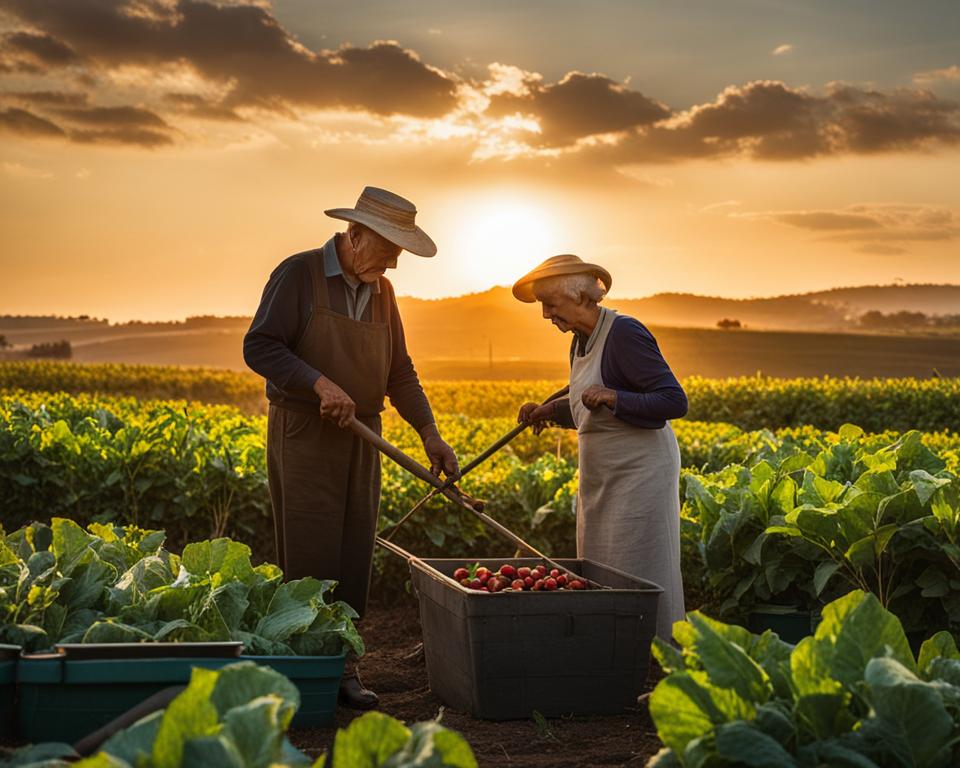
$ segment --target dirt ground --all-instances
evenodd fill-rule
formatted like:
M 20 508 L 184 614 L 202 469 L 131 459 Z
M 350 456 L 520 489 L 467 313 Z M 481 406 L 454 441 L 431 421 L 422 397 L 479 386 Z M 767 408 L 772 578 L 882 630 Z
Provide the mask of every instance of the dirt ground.
M 548 719 L 545 729 L 533 720 L 494 722 L 478 720 L 466 714 L 447 709 L 443 711 L 442 724 L 465 735 L 482 768 L 509 766 L 513 768 L 586 768 L 594 766 L 626 766 L 641 768 L 661 746 L 645 708 L 634 708 L 621 715 Z M 423 654 L 416 651 L 422 639 L 416 602 L 412 597 L 406 605 L 388 608 L 375 606 L 369 609 L 362 626 L 367 652 L 358 666 L 363 683 L 380 695 L 380 711 L 409 723 L 435 718 L 443 705 L 429 690 Z M 334 728 L 293 731 L 290 736 L 293 743 L 314 758 L 333 744 Z M 338 708 L 337 727 L 344 727 L 362 712 Z

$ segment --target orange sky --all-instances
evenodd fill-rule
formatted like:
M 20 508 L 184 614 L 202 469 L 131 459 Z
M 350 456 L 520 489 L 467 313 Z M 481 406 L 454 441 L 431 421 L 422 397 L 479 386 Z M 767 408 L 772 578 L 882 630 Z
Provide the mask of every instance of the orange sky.
M 440 246 L 433 261 L 404 256 L 392 278 L 399 293 L 435 298 L 505 284 L 547 256 L 570 251 L 609 267 L 618 297 L 677 291 L 739 296 L 793 293 L 841 285 L 893 282 L 960 282 L 960 105 L 960 45 L 924 17 L 907 24 L 894 4 L 862 5 L 863 22 L 889 8 L 889 25 L 870 19 L 872 38 L 850 20 L 849 36 L 820 51 L 824 18 L 790 19 L 772 3 L 728 49 L 715 41 L 716 70 L 699 66 L 704 50 L 680 38 L 707 32 L 671 26 L 659 3 L 598 3 L 593 22 L 618 37 L 625 14 L 646 29 L 655 21 L 677 37 L 624 51 L 587 33 L 583 47 L 524 46 L 514 22 L 497 35 L 498 3 L 464 35 L 451 15 L 466 4 L 436 5 L 438 23 L 373 16 L 365 35 L 360 8 L 332 2 L 328 21 L 299 2 L 213 4 L 170 0 L 0 0 L 0 314 L 90 314 L 118 320 L 252 313 L 269 271 L 288 254 L 322 244 L 339 226 L 321 210 L 352 204 L 364 183 L 392 188 L 417 203 L 420 222 Z M 559 0 L 549 22 L 557 39 L 577 28 L 572 5 Z M 956 4 L 929 2 L 920 6 L 957 23 Z M 864 80 L 862 62 L 874 62 L 875 78 Z M 749 22 L 747 3 L 728 6 Z

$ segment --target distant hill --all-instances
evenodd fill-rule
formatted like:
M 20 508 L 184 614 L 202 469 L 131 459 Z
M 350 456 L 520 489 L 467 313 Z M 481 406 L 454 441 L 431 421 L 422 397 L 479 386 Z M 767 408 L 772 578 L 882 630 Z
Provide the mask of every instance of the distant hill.
M 637 299 L 609 299 L 607 305 L 637 318 L 653 329 L 668 360 L 680 376 L 695 373 L 717 376 L 763 373 L 781 376 L 816 375 L 931 375 L 935 369 L 944 375 L 960 375 L 960 335 L 924 336 L 860 334 L 856 319 L 870 309 L 888 313 L 907 311 L 936 315 L 960 314 L 960 285 L 907 285 L 903 286 L 868 286 L 770 298 L 736 299 L 668 293 Z M 484 292 L 436 300 L 399 297 L 408 346 L 418 366 L 429 378 L 515 378 L 564 376 L 569 339 L 541 317 L 540 305 L 516 302 L 507 287 L 496 287 Z M 109 324 L 96 318 L 0 317 L 0 335 L 19 347 L 65 339 L 73 344 L 73 359 L 80 361 L 203 365 L 243 369 L 241 346 L 249 317 L 198 317 L 176 322 Z M 721 318 L 737 319 L 747 330 L 719 331 L 715 326 Z

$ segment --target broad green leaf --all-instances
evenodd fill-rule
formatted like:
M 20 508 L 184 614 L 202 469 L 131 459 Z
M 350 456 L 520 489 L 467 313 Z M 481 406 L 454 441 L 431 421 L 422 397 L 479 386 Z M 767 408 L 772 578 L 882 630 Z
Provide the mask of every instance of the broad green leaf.
M 937 491 L 945 486 L 950 485 L 952 481 L 950 478 L 942 478 L 934 477 L 923 469 L 911 471 L 909 476 L 915 492 L 921 504 L 925 506 L 930 499 Z
M 297 687 L 284 676 L 270 668 L 259 666 L 253 661 L 232 664 L 220 670 L 219 675 L 210 697 L 211 702 L 222 717 L 232 708 L 242 706 L 255 699 L 264 696 L 276 696 L 282 703 L 278 711 L 279 720 L 286 727 L 300 705 L 300 696 Z
M 187 741 L 199 737 L 215 735 L 219 728 L 217 710 L 211 699 L 219 674 L 218 672 L 199 668 L 193 668 L 190 682 L 185 691 L 174 699 L 164 712 L 153 748 L 152 757 L 153 768 L 180 768 L 184 752 L 184 746 Z
M 285 583 L 278 587 L 271 600 L 266 614 L 258 621 L 254 632 L 270 640 L 285 641 L 294 633 L 303 631 L 311 625 L 318 615 L 317 601 L 325 589 L 322 582 L 310 577 Z
M 921 674 L 926 675 L 929 666 L 934 659 L 941 658 L 960 660 L 960 655 L 954 637 L 949 632 L 939 631 L 921 645 L 918 661 L 918 668 Z
M 216 574 L 220 575 L 224 582 L 236 580 L 246 583 L 253 581 L 254 572 L 250 562 L 250 549 L 246 545 L 224 538 L 188 544 L 183 551 L 181 562 L 184 569 L 194 578 L 208 578 Z
M 880 721 L 875 732 L 884 739 L 884 744 L 899 760 L 901 764 L 924 766 L 947 765 L 943 758 L 949 758 L 953 745 L 951 739 L 954 723 L 935 687 L 918 679 L 913 672 L 892 658 L 874 658 L 867 664 L 865 676 L 869 699 Z
M 683 655 L 680 651 L 671 644 L 664 641 L 660 637 L 655 637 L 652 646 L 652 654 L 665 673 L 669 674 L 676 671 L 682 671 L 686 668 Z
M 332 768 L 380 768 L 387 759 L 402 748 L 410 737 L 411 731 L 400 722 L 378 712 L 369 712 L 352 721 L 348 727 L 337 731 L 334 741 Z
M 722 758 L 736 765 L 748 766 L 752 768 L 787 768 L 798 765 L 791 755 L 774 739 L 747 723 L 738 722 L 718 726 L 716 733 L 717 754 Z
M 107 740 L 100 749 L 105 752 L 134 766 L 142 764 L 150 758 L 164 713 L 163 709 L 148 715 L 127 728 L 118 732 Z
M 759 704 L 767 701 L 772 693 L 772 686 L 766 673 L 745 651 L 743 645 L 749 646 L 753 638 L 747 633 L 739 638 L 744 645 L 736 644 L 731 628 L 714 621 L 696 612 L 688 614 L 688 620 L 697 631 L 697 639 L 694 646 L 703 667 L 714 685 L 735 691 L 742 699 Z
M 819 596 L 823 591 L 830 579 L 837 571 L 841 567 L 840 563 L 829 561 L 825 561 L 818 565 L 814 574 L 813 582 L 816 595 Z
M 184 743 L 181 768 L 209 768 L 213 766 L 220 768 L 246 768 L 247 763 L 237 748 L 223 733 L 213 735 L 199 736 L 191 738 Z
M 650 699 L 650 713 L 662 742 L 679 754 L 683 754 L 690 742 L 713 730 L 714 726 L 740 719 L 748 720 L 754 718 L 755 708 L 733 692 L 710 684 L 705 673 L 688 671 L 670 675 L 657 685 Z
M 289 718 L 281 714 L 281 710 L 286 706 L 284 700 L 275 695 L 267 695 L 252 699 L 242 705 L 231 708 L 223 716 L 224 727 L 223 736 L 229 739 L 243 759 L 242 764 L 248 768 L 267 768 L 280 760 L 285 731 L 289 724 Z

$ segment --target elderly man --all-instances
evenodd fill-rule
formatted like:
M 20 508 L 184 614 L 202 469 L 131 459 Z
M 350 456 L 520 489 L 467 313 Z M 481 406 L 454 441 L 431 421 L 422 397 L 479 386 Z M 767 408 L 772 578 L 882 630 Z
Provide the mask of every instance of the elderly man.
M 435 243 L 415 224 L 416 208 L 408 200 L 382 189 L 365 187 L 354 209 L 328 209 L 325 215 L 350 222 L 345 232 L 334 235 L 323 247 L 289 256 L 271 274 L 244 343 L 246 365 L 267 379 L 266 392 L 269 401 L 267 458 L 278 562 L 287 578 L 314 577 L 339 581 L 335 594 L 363 616 L 371 574 L 380 492 L 380 465 L 378 451 L 345 428 L 354 416 L 379 433 L 385 395 L 420 436 L 434 474 L 459 472 L 455 453 L 440 435 L 407 349 L 395 295 L 384 271 L 396 267 L 401 250 L 428 258 L 436 254 Z M 341 699 L 356 709 L 376 706 L 377 696 L 362 685 L 351 661 L 340 688 Z

